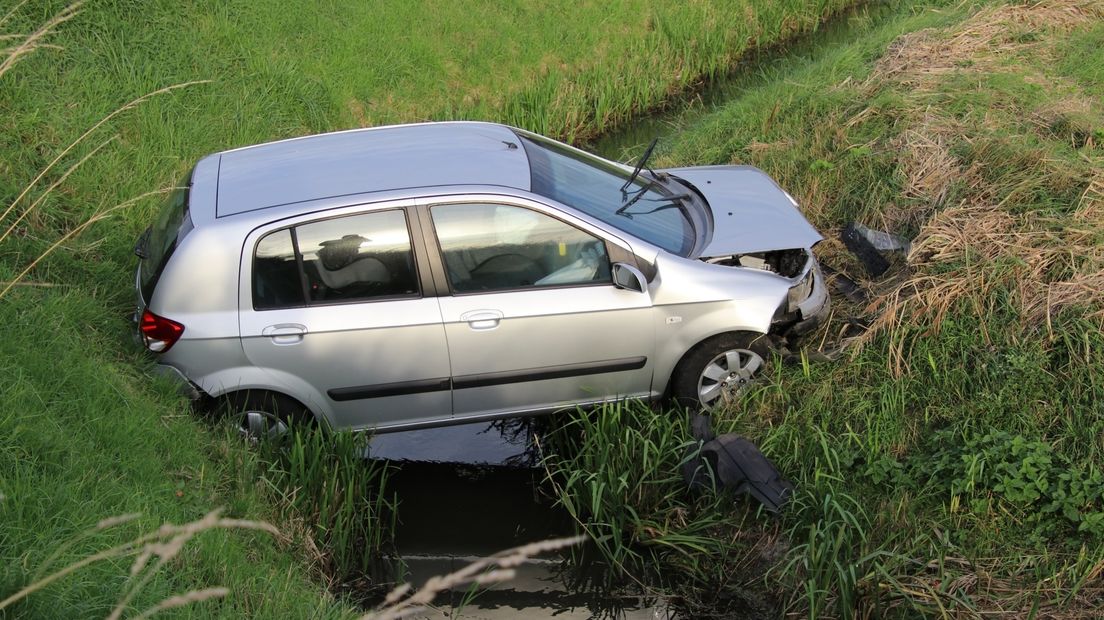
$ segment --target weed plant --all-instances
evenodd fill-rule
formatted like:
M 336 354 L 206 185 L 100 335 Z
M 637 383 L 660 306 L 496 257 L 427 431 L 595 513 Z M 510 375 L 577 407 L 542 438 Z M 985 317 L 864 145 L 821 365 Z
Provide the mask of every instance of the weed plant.
M 653 594 L 681 593 L 692 604 L 700 604 L 704 598 L 715 598 L 721 589 L 740 606 L 760 606 L 759 589 L 738 573 L 738 566 L 749 563 L 749 555 L 770 555 L 772 521 L 744 498 L 713 490 L 713 474 L 698 456 L 701 444 L 689 434 L 689 415 L 684 411 L 663 411 L 635 402 L 605 404 L 592 411 L 579 411 L 540 440 L 542 459 L 558 502 L 576 522 L 578 531 L 588 538 L 591 554 L 600 557 L 608 573 L 609 583 L 638 588 Z M 683 475 L 684 465 L 696 466 L 705 487 L 693 489 Z M 585 563 L 587 554 L 575 556 Z

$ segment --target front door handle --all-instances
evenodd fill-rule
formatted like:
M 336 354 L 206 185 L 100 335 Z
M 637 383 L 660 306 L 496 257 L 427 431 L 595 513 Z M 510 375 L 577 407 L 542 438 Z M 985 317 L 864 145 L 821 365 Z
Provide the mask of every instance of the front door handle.
M 497 328 L 503 316 L 502 311 L 492 310 L 473 310 L 463 313 L 460 317 L 461 321 L 467 322 L 472 330 L 489 330 Z
M 284 323 L 282 324 L 271 325 L 262 329 L 261 335 L 271 338 L 273 344 L 283 345 L 296 344 L 302 341 L 303 337 L 307 330 L 305 325 L 293 323 Z

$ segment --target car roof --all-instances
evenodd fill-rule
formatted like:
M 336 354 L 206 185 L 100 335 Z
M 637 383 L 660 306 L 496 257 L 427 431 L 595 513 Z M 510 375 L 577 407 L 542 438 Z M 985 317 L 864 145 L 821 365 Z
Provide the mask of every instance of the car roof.
M 455 185 L 487 185 L 529 190 L 531 183 L 529 162 L 518 137 L 511 128 L 497 124 L 474 122 L 442 122 L 382 127 L 315 135 L 246 147 L 216 154 L 209 159 L 217 159 L 216 217 L 223 217 L 271 207 L 338 196 L 427 187 Z

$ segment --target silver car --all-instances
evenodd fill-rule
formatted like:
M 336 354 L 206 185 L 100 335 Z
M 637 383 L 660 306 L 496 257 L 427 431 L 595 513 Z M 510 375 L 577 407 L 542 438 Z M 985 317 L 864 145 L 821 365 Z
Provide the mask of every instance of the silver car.
M 657 399 L 667 395 L 692 406 L 715 407 L 736 398 L 770 359 L 770 347 L 815 325 L 828 309 L 828 294 L 812 248 L 822 237 L 801 215 L 793 198 L 762 171 L 745 165 L 648 170 L 645 155 L 634 169 L 522 130 L 490 123 L 450 122 L 372 128 L 296 138 L 213 154 L 201 160 L 137 243 L 138 333 L 160 372 L 174 379 L 194 398 L 215 399 L 241 414 L 246 431 L 277 432 L 289 418 L 311 416 L 335 428 L 387 431 L 541 413 L 624 398 Z

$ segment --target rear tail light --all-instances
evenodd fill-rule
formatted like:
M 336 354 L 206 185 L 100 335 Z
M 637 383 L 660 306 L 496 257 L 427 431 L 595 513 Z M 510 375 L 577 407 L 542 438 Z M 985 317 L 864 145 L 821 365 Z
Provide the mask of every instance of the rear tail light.
M 139 327 L 145 346 L 151 351 L 160 353 L 168 351 L 182 335 L 185 327 L 181 324 L 155 314 L 147 310 L 143 311 Z

